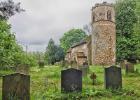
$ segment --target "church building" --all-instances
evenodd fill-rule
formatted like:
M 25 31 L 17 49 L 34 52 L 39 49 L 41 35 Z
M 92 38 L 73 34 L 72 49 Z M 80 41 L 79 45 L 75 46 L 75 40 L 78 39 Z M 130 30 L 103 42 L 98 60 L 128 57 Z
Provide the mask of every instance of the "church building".
M 67 52 L 66 57 L 65 55 L 65 60 L 70 63 L 73 61 L 75 61 L 79 67 L 83 65 L 83 63 L 88 62 L 88 64 L 93 65 L 104 65 L 108 66 L 110 65 L 114 65 L 116 61 L 116 33 L 115 16 L 115 12 L 114 5 L 112 4 L 106 3 L 108 2 L 104 2 L 100 4 L 96 4 L 93 8 L 92 6 L 91 13 L 91 20 L 92 33 L 85 39 L 71 47 Z

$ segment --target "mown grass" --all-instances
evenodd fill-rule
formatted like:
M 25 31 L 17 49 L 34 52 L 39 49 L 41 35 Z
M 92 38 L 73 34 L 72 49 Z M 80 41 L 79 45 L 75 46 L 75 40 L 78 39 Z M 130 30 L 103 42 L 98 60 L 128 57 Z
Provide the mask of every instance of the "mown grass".
M 40 69 L 36 67 L 32 68 L 31 69 L 30 73 L 31 77 L 31 83 L 30 85 L 31 89 L 30 93 L 31 97 L 31 100 L 139 100 L 140 98 L 140 76 L 139 72 L 126 75 L 124 69 L 122 70 L 123 84 L 123 88 L 119 90 L 111 91 L 113 90 L 106 90 L 104 87 L 104 70 L 102 67 L 98 66 L 91 66 L 89 72 L 89 73 L 86 78 L 85 76 L 83 79 L 83 88 L 82 93 L 75 93 L 67 94 L 61 93 L 61 71 L 62 69 L 58 66 L 45 66 L 47 67 L 43 68 Z M 95 85 L 93 87 L 92 83 L 92 80 L 90 79 L 90 75 L 92 72 L 96 73 L 97 77 L 97 80 Z M 7 74 L 14 73 L 11 71 L 0 71 L 0 74 L 1 76 Z M 2 88 L 2 79 L 0 76 L 0 98 L 2 94 L 2 92 L 1 94 Z M 136 65 L 135 67 L 140 71 L 140 65 Z

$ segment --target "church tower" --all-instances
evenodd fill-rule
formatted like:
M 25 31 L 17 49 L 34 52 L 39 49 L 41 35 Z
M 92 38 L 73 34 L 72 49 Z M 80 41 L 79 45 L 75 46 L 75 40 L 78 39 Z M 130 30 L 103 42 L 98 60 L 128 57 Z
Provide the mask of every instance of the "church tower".
M 92 64 L 95 65 L 111 65 L 115 64 L 116 60 L 116 33 L 115 16 L 115 12 L 113 4 L 109 4 L 109 3 L 104 2 L 101 4 L 96 4 L 95 7 L 92 8 L 92 24 L 91 22 L 92 30 L 92 44 L 91 42 L 92 50 Z

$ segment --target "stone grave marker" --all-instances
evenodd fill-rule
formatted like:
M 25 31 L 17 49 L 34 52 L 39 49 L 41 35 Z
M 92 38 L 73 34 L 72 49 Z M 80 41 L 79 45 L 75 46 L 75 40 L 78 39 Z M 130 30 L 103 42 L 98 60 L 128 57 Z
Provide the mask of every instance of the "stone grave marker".
M 87 75 L 89 71 L 89 66 L 87 62 L 85 62 L 82 64 L 84 65 L 80 67 L 80 69 L 82 72 L 82 76 L 87 76 Z
M 112 66 L 108 68 L 105 68 L 105 88 L 107 89 L 112 88 L 110 89 L 115 89 L 122 88 L 122 79 L 121 68 L 114 66 Z
M 17 66 L 16 69 L 16 73 L 25 74 L 25 75 L 29 75 L 30 68 L 29 67 L 27 64 L 21 64 Z
M 78 66 L 76 60 L 72 61 L 71 62 L 71 68 L 77 68 Z
M 38 62 L 39 68 L 44 68 L 45 64 L 44 61 L 40 61 Z
M 133 64 L 129 62 L 126 64 L 126 68 L 124 69 L 126 69 L 126 73 L 134 73 L 134 64 Z
M 82 71 L 75 69 L 71 68 L 66 70 L 61 71 L 61 91 L 64 92 L 81 92 L 82 90 Z
M 30 77 L 29 75 L 25 75 L 17 73 L 14 74 L 3 76 L 2 91 L 2 100 L 30 100 Z

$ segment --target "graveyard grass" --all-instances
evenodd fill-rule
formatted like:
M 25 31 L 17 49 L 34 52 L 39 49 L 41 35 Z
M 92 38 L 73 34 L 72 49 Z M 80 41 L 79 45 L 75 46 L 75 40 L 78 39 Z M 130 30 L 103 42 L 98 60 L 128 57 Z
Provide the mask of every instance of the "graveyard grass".
M 82 93 L 63 94 L 61 94 L 61 87 L 60 89 L 61 83 L 61 68 L 58 66 L 45 66 L 47 67 L 43 68 L 40 69 L 36 67 L 31 68 L 30 75 L 31 73 L 31 83 L 30 81 L 31 91 L 30 89 L 31 100 L 136 100 L 140 99 L 140 72 L 129 74 L 130 75 L 125 75 L 125 71 L 123 69 L 122 71 L 123 83 L 123 87 L 122 89 L 113 91 L 104 89 L 104 70 L 102 67 L 98 66 L 90 66 L 90 70 L 88 76 L 83 78 L 83 89 Z M 92 72 L 95 72 L 97 76 L 97 78 L 96 85 L 92 86 L 92 81 L 89 77 Z M 0 100 L 2 99 L 2 77 L 0 77 Z M 12 71 L 0 71 L 0 76 L 8 74 L 13 73 Z M 136 65 L 134 66 L 140 70 L 140 63 L 139 65 Z

